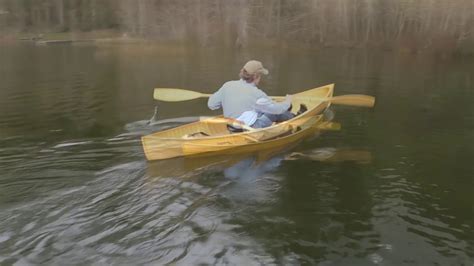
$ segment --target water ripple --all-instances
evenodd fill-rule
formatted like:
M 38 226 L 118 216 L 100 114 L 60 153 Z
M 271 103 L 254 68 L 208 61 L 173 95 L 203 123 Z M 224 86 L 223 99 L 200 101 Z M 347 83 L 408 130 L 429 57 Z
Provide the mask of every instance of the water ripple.
M 471 265 L 474 254 L 472 207 L 472 123 L 470 78 L 473 69 L 469 60 L 452 58 L 440 63 L 411 56 L 408 63 L 396 55 L 381 51 L 354 49 L 343 51 L 330 49 L 314 52 L 254 48 L 273 72 L 262 85 L 269 94 L 282 95 L 320 84 L 336 82 L 336 94 L 364 93 L 377 96 L 377 106 L 372 110 L 335 105 L 335 120 L 343 125 L 341 130 L 322 135 L 294 147 L 295 153 L 262 158 L 230 156 L 145 162 L 140 140 L 142 135 L 196 120 L 195 114 L 212 115 L 203 101 L 168 103 L 152 101 L 152 87 L 172 84 L 209 93 L 238 71 L 243 59 L 250 55 L 246 49 L 233 54 L 224 49 L 173 48 L 150 45 L 71 46 L 39 47 L 27 45 L 7 48 L 0 56 L 0 62 L 10 62 L 1 68 L 0 103 L 0 264 L 11 265 L 45 264 L 190 265 L 403 265 L 410 264 Z M 159 119 L 150 125 L 147 120 L 158 103 Z

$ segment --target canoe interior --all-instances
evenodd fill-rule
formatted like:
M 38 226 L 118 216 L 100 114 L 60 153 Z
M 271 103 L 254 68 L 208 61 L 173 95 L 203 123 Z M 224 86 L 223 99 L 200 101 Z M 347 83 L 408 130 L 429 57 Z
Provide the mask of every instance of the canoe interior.
M 270 127 L 248 131 L 241 133 L 232 133 L 228 131 L 227 126 L 228 122 L 222 116 L 192 123 L 166 130 L 158 132 L 142 137 L 142 142 L 145 153 L 148 160 L 154 160 L 193 155 L 195 154 L 222 151 L 221 147 L 228 149 L 234 147 L 251 145 L 253 147 L 257 144 L 296 132 L 298 129 L 307 128 L 317 123 L 314 117 L 322 112 L 331 104 L 323 99 L 332 96 L 334 84 L 328 85 L 298 93 L 293 95 L 292 104 L 294 113 L 300 108 L 300 104 L 305 104 L 308 109 L 306 112 L 292 119 L 274 125 Z
M 241 145 L 237 145 L 234 143 L 224 143 L 216 145 L 208 141 L 192 142 L 183 143 L 182 148 L 183 154 L 186 156 L 203 156 L 212 155 L 218 153 L 223 155 L 227 155 L 243 153 L 248 153 L 257 151 L 261 151 L 269 149 L 281 149 L 288 145 L 299 141 L 308 136 L 318 134 L 320 131 L 319 126 L 325 123 L 323 120 L 323 115 L 318 115 L 313 117 L 300 127 L 294 129 L 286 134 L 267 140 L 256 142 L 248 142 Z

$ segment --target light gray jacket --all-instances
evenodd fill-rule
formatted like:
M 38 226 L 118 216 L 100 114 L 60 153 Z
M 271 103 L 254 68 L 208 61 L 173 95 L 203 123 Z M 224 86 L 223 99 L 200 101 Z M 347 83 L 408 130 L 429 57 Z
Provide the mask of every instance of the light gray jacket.
M 223 86 L 208 99 L 208 106 L 212 111 L 222 107 L 224 116 L 236 119 L 245 111 L 254 111 L 262 113 L 280 114 L 285 112 L 291 106 L 291 101 L 288 97 L 284 102 L 274 102 L 261 90 L 253 83 L 248 83 L 241 79 L 239 80 L 229 81 L 223 84 Z M 257 100 L 263 98 L 266 100 L 260 100 L 259 103 L 265 103 L 256 105 Z

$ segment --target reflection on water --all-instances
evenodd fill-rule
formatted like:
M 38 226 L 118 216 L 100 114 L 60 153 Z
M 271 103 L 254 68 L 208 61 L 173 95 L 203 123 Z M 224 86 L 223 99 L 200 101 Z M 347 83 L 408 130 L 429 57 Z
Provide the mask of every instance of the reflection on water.
M 332 162 L 334 163 L 339 162 L 352 161 L 363 164 L 369 164 L 372 160 L 371 152 L 366 150 L 341 149 L 331 148 L 321 148 L 303 152 L 294 152 L 285 157 L 285 160 L 309 160 L 327 162 Z
M 335 50 L 290 52 L 286 50 L 252 48 L 240 51 L 177 48 L 167 50 L 151 46 L 113 45 L 109 47 L 81 46 L 46 46 L 13 45 L 1 47 L 0 62 L 0 264 L 174 264 L 179 265 L 206 264 L 257 265 L 263 264 L 356 265 L 397 265 L 408 264 L 471 265 L 474 256 L 472 183 L 473 131 L 474 116 L 470 104 L 474 65 L 469 58 L 444 58 L 397 55 L 381 51 Z M 336 82 L 336 94 L 363 93 L 377 96 L 377 106 L 372 110 L 340 106 L 334 107 L 335 119 L 343 125 L 341 131 L 331 131 L 282 151 L 270 151 L 239 156 L 226 156 L 145 162 L 140 136 L 190 121 L 198 116 L 216 114 L 207 110 L 204 99 L 174 104 L 157 102 L 151 99 L 153 87 L 180 87 L 209 93 L 234 76 L 243 62 L 255 56 L 268 64 L 271 73 L 262 85 L 271 95 L 281 95 L 332 82 Z M 158 121 L 147 123 L 158 103 Z

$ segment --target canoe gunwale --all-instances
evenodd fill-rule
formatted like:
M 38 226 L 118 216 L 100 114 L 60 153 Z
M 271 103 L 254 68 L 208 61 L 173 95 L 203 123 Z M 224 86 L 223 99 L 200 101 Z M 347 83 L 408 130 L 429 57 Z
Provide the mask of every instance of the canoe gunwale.
M 313 125 L 307 127 L 301 130 L 286 136 L 280 137 L 275 138 L 270 140 L 266 140 L 256 143 L 251 143 L 244 145 L 235 145 L 231 144 L 225 145 L 209 145 L 197 143 L 185 143 L 183 147 L 184 156 L 189 157 L 203 157 L 210 156 L 218 154 L 224 155 L 245 153 L 246 152 L 254 152 L 259 147 L 263 147 L 263 150 L 282 147 L 295 143 L 303 141 L 305 137 L 312 135 L 316 135 L 322 131 L 316 125 L 325 123 L 323 115 L 317 115 L 317 119 L 313 123 Z M 189 148 L 202 150 L 206 151 L 186 153 Z
M 314 129 L 317 130 L 316 125 L 320 123 L 323 123 L 323 115 L 316 115 L 316 121 L 312 122 L 312 125 L 300 130 L 285 136 L 277 137 L 252 143 L 248 143 L 246 146 L 258 145 L 288 139 L 294 136 L 296 136 L 306 132 L 306 131 Z M 217 145 L 212 145 L 196 143 L 187 143 L 186 145 L 198 146 L 207 147 L 215 146 Z M 220 144 L 219 147 L 223 147 L 234 148 L 243 145 L 227 144 Z

